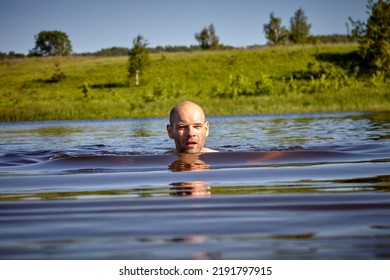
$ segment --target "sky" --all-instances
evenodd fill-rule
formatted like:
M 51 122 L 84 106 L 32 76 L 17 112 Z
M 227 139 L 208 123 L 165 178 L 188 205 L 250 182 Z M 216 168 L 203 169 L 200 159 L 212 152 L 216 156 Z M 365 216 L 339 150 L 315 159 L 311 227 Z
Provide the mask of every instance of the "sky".
M 64 32 L 68 35 L 75 53 L 94 52 L 104 48 L 119 47 L 126 47 L 131 48 L 133 39 L 138 35 L 142 35 L 149 43 L 149 47 L 164 46 L 184 46 L 197 45 L 194 34 L 213 23 L 222 44 L 238 47 L 267 44 L 263 29 L 263 25 L 269 22 L 269 16 L 272 11 L 276 17 L 282 18 L 282 24 L 289 29 L 290 19 L 300 7 L 304 10 L 311 28 L 311 35 L 347 34 L 346 24 L 350 16 L 355 20 L 367 20 L 366 0 L 159 0 L 4 0 L 0 0 L 0 52 L 7 53 L 11 51 L 27 54 L 35 45 L 35 36 L 41 31 L 49 31 L 56 30 Z

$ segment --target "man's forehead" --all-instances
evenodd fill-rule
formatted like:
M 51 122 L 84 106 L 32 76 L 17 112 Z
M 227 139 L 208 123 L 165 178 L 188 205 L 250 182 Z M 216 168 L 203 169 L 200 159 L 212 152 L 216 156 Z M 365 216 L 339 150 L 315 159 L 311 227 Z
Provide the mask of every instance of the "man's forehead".
M 201 112 L 193 111 L 189 111 L 185 112 L 178 112 L 175 116 L 175 122 L 178 123 L 182 122 L 187 123 L 204 123 L 205 121 L 205 116 Z

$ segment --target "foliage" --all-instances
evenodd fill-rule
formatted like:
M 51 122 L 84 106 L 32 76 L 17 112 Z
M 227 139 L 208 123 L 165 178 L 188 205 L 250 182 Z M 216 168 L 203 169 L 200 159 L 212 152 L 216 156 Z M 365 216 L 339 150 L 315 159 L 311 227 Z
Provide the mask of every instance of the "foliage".
M 309 36 L 308 41 L 310 43 L 318 44 L 329 43 L 335 44 L 338 43 L 349 43 L 354 41 L 354 38 L 346 34 L 331 34 L 329 35 L 313 35 Z
M 214 25 L 212 23 L 208 28 L 206 27 L 203 28 L 200 33 L 196 33 L 195 35 L 195 39 L 199 42 L 200 47 L 203 49 L 217 49 L 219 46 L 219 38 L 216 34 Z
M 141 75 L 146 67 L 150 64 L 149 50 L 147 48 L 148 42 L 140 35 L 138 35 L 133 41 L 133 46 L 128 55 L 129 55 L 128 62 L 129 62 L 128 67 L 128 71 L 129 77 L 135 77 L 136 79 L 136 85 L 138 85 L 138 75 Z
M 375 2 L 372 0 L 368 0 L 367 8 L 369 16 L 367 23 L 360 21 L 361 20 L 355 21 L 350 18 L 350 21 L 353 27 L 352 35 L 358 38 L 360 46 L 360 51 L 363 61 L 363 68 L 368 70 L 372 73 L 378 72 L 383 72 L 385 76 L 390 77 L 390 0 L 379 0 Z
M 158 46 L 155 48 L 150 49 L 150 50 L 152 53 L 159 52 L 190 52 L 200 50 L 200 48 L 198 45 L 186 46 L 176 46 L 168 45 L 166 46 Z
M 55 66 L 55 70 L 49 81 L 49 82 L 56 83 L 57 83 L 67 78 L 65 74 L 60 67 L 60 63 L 58 62 L 57 62 L 53 65 Z
M 289 38 L 291 42 L 298 44 L 302 44 L 306 43 L 310 35 L 310 31 L 311 25 L 307 23 L 307 18 L 303 9 L 301 8 L 296 11 L 294 15 L 290 20 L 290 27 Z
M 128 55 L 129 51 L 129 48 L 121 47 L 110 47 L 112 48 L 107 48 L 101 49 L 101 50 L 94 53 L 95 56 L 100 56 L 104 57 L 113 56 L 124 56 Z
M 72 47 L 71 42 L 66 33 L 59 31 L 42 31 L 37 35 L 35 37 L 36 42 L 34 48 L 30 51 L 30 55 L 44 56 L 48 56 L 69 55 L 72 51 Z
M 10 58 L 21 58 L 25 57 L 25 55 L 21 53 L 16 53 L 12 51 L 11 50 L 8 54 L 6 53 L 0 52 L 0 60 Z
M 288 31 L 285 27 L 281 25 L 281 18 L 279 18 L 275 17 L 273 12 L 271 12 L 270 16 L 270 20 L 268 24 L 264 24 L 263 26 L 264 32 L 269 43 L 274 44 L 279 44 L 285 42 L 285 41 L 288 37 Z

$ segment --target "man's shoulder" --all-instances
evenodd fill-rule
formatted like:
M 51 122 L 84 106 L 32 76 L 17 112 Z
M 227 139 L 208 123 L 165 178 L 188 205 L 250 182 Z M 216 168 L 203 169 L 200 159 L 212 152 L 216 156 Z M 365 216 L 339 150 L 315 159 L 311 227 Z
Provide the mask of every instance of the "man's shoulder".
M 213 152 L 219 152 L 219 151 L 207 148 L 204 148 L 203 147 L 202 152 L 206 153 Z
M 205 153 L 220 152 L 217 150 L 215 150 L 207 148 L 203 148 L 201 152 L 199 153 Z M 170 150 L 164 153 L 167 154 L 180 155 L 180 153 L 176 153 L 178 152 L 174 149 Z

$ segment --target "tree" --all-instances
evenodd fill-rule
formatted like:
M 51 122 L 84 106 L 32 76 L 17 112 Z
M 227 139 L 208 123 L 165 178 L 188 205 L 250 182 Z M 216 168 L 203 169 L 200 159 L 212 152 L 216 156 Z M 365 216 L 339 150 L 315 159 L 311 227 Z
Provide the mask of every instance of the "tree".
M 288 30 L 284 27 L 281 24 L 281 18 L 279 18 L 275 17 L 273 12 L 271 12 L 270 16 L 270 20 L 268 24 L 264 24 L 263 27 L 267 39 L 269 43 L 274 44 L 279 44 L 284 42 L 287 38 L 288 34 Z
M 362 58 L 364 68 L 370 72 L 374 72 L 378 71 L 383 73 L 386 77 L 390 77 L 390 0 L 380 0 L 374 3 L 374 0 L 367 0 L 367 8 L 369 16 L 367 23 L 360 21 L 353 21 L 350 17 L 349 19 L 353 27 L 352 31 L 352 35 L 358 38 L 359 44 L 359 51 Z
M 72 51 L 72 47 L 71 42 L 67 34 L 63 32 L 59 31 L 41 31 L 38 35 L 34 36 L 36 41 L 35 46 L 30 52 L 31 55 L 52 56 L 65 55 L 69 55 Z
M 306 43 L 310 35 L 310 31 L 311 25 L 307 23 L 307 18 L 302 8 L 301 8 L 296 11 L 294 15 L 290 20 L 290 29 L 289 38 L 293 43 L 302 44 Z
M 216 34 L 214 25 L 212 23 L 208 28 L 206 27 L 203 28 L 200 33 L 196 33 L 195 35 L 195 39 L 199 42 L 201 48 L 204 49 L 216 49 L 220 46 L 219 42 L 219 38 Z
M 128 71 L 129 77 L 135 77 L 137 87 L 139 84 L 139 75 L 141 75 L 146 67 L 150 64 L 149 49 L 148 51 L 147 45 L 148 47 L 148 42 L 140 35 L 138 35 L 133 41 L 133 46 L 130 50 L 128 55 L 129 57 Z

